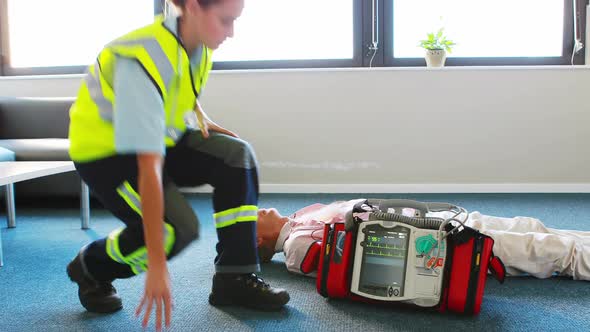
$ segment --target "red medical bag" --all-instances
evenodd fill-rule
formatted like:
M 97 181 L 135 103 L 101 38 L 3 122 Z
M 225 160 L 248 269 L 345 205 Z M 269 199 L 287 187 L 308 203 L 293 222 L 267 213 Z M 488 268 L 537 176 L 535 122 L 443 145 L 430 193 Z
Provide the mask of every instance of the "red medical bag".
M 437 309 L 441 312 L 448 311 L 467 314 L 476 314 L 480 312 L 488 270 L 498 280 L 502 283 L 506 274 L 504 266 L 500 259 L 494 256 L 492 251 L 494 239 L 464 225 L 462 230 L 451 234 L 445 239 L 447 247 L 441 295 L 439 303 L 432 308 Z M 319 260 L 316 284 L 317 290 L 322 296 L 329 298 L 343 298 L 366 302 L 379 303 L 394 303 L 396 302 L 371 299 L 350 292 L 356 243 L 356 235 L 354 231 L 346 231 L 344 222 L 325 225 Z

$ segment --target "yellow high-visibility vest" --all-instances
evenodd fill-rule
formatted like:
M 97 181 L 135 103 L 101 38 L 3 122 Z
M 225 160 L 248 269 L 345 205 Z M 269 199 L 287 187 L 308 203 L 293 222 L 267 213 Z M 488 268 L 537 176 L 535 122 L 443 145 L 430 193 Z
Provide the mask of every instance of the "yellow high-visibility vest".
M 184 117 L 186 112 L 194 110 L 197 98 L 206 83 L 212 64 L 212 50 L 204 46 L 199 68 L 191 68 L 190 56 L 176 35 L 165 27 L 163 16 L 158 16 L 154 23 L 127 34 L 108 44 L 100 53 L 95 63 L 89 67 L 78 93 L 77 99 L 71 108 L 69 134 L 71 159 L 77 162 L 84 162 L 105 158 L 116 154 L 114 126 L 113 122 L 116 99 L 113 88 L 114 72 L 118 56 L 137 60 L 162 97 L 166 120 L 166 134 L 165 143 L 167 147 L 174 146 L 186 129 Z

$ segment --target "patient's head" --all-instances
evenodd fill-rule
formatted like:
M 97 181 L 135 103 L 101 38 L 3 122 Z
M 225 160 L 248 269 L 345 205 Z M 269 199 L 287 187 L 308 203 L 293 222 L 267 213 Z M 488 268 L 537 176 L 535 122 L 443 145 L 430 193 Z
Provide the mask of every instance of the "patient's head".
M 275 251 L 276 242 L 282 228 L 286 222 L 288 222 L 289 218 L 281 215 L 277 210 L 273 208 L 258 210 L 257 233 L 257 242 L 259 258 L 261 263 L 269 262 L 274 255 Z

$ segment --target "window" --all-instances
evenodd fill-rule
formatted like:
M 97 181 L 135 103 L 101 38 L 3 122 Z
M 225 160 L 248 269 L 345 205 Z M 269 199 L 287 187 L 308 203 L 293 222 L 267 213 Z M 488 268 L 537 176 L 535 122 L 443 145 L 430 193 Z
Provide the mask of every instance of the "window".
M 423 50 L 417 46 L 417 41 L 425 38 L 426 34 L 444 27 L 446 35 L 456 43 L 452 56 L 457 57 L 558 57 L 562 55 L 563 36 L 564 2 L 560 0 L 547 1 L 529 0 L 497 0 L 490 2 L 467 0 L 404 0 L 393 3 L 393 49 L 395 58 L 423 57 Z
M 104 45 L 121 34 L 136 28 L 153 22 L 155 1 L 151 0 L 102 0 L 98 1 L 88 0 L 4 0 L 6 19 L 6 23 L 2 28 L 5 39 L 5 53 L 8 67 L 5 71 L 17 73 L 42 72 L 43 68 L 57 67 L 66 72 L 70 70 L 81 72 L 82 68 L 91 63 Z
M 247 0 L 243 15 L 235 22 L 235 37 L 227 40 L 214 54 L 214 69 L 290 68 L 384 66 L 425 66 L 424 51 L 417 45 L 428 33 L 444 26 L 445 34 L 457 44 L 446 60 L 446 66 L 492 65 L 554 65 L 583 64 L 586 48 L 574 54 L 574 36 L 581 42 L 585 41 L 586 0 L 500 0 L 494 1 L 472 0 Z M 104 44 L 129 30 L 152 22 L 154 14 L 162 12 L 163 0 L 0 0 L 0 75 L 81 73 L 93 59 Z
M 389 65 L 423 65 L 424 50 L 418 46 L 419 41 L 425 38 L 427 33 L 443 28 L 446 36 L 456 44 L 447 59 L 447 64 L 454 65 L 479 64 L 483 65 L 504 64 L 568 64 L 571 60 L 573 41 L 573 13 L 571 0 L 548 0 L 544 1 L 528 0 L 497 0 L 492 2 L 467 0 L 393 0 L 385 9 L 384 19 L 388 22 L 384 41 L 386 58 L 384 62 Z
M 225 41 L 215 53 L 216 68 L 245 67 L 271 67 L 275 66 L 282 67 L 299 67 L 314 66 L 313 63 L 329 67 L 331 63 L 350 66 L 361 60 L 355 54 L 355 40 L 360 34 L 355 32 L 355 26 L 360 28 L 360 24 L 355 24 L 355 4 L 361 1 L 349 0 L 258 0 L 247 2 L 241 17 L 235 23 L 235 37 Z

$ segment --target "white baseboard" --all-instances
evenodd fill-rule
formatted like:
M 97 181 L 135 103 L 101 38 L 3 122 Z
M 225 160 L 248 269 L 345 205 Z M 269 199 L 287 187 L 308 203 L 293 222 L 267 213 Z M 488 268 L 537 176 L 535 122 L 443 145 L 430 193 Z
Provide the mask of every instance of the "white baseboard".
M 512 183 L 506 183 L 504 184 L 261 184 L 260 189 L 261 193 L 590 193 L 590 183 L 528 183 L 524 184 Z M 208 186 L 203 186 L 199 187 L 183 188 L 180 190 L 187 193 L 208 193 L 212 192 L 212 187 Z

